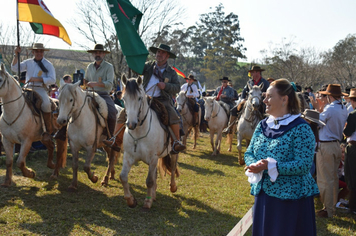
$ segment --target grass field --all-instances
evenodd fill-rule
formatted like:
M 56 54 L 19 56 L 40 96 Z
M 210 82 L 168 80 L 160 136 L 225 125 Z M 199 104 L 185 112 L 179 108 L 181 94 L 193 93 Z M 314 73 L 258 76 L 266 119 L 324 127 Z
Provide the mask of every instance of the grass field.
M 39 151 L 28 156 L 27 165 L 36 171 L 36 179 L 23 178 L 21 172 L 15 165 L 14 170 L 13 185 L 8 188 L 0 188 L 0 235 L 226 235 L 253 205 L 254 199 L 250 194 L 250 188 L 242 166 L 239 167 L 236 146 L 230 154 L 224 139 L 220 156 L 215 157 L 211 156 L 210 142 L 207 134 L 202 134 L 196 150 L 188 149 L 193 145 L 189 139 L 187 154 L 180 154 L 179 161 L 181 175 L 178 179 L 178 191 L 173 194 L 169 191 L 169 177 L 162 178 L 158 177 L 157 199 L 150 210 L 143 210 L 142 207 L 146 191 L 145 181 L 148 169 L 147 165 L 140 163 L 133 167 L 129 175 L 129 181 L 132 192 L 138 202 L 138 206 L 132 209 L 127 206 L 123 196 L 122 184 L 117 180 L 111 181 L 108 187 L 101 187 L 99 181 L 95 185 L 89 181 L 83 169 L 84 158 L 80 158 L 78 191 L 74 193 L 66 191 L 72 179 L 71 156 L 69 151 L 67 167 L 62 170 L 58 180 L 50 180 L 51 170 L 45 167 L 46 159 L 46 151 Z M 356 235 L 355 217 L 344 212 L 338 212 L 337 216 L 332 219 L 317 219 L 317 229 L 318 235 Z M 100 181 L 105 172 L 106 163 L 104 154 L 98 152 L 93 161 L 92 166 Z M 0 161 L 0 183 L 4 182 L 5 174 L 5 165 L 3 157 Z M 116 166 L 117 178 L 121 168 L 122 158 Z M 320 201 L 316 199 L 316 208 L 321 209 Z M 250 229 L 246 235 L 251 235 Z

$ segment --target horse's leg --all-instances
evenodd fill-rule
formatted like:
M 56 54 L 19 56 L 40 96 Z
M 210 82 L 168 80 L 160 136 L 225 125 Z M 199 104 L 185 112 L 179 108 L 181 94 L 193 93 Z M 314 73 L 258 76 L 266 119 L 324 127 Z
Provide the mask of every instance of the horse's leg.
M 171 176 L 170 191 L 173 193 L 177 191 L 177 187 L 175 179 L 177 170 L 178 170 L 177 164 L 178 158 L 178 154 L 170 154 L 171 162 L 170 161 L 171 165 Z
M 210 128 L 209 133 L 210 131 L 210 142 L 212 147 L 213 153 L 212 155 L 217 155 L 215 153 L 214 138 L 214 130 L 213 132 Z
M 123 165 L 122 170 L 120 174 L 120 179 L 124 189 L 124 198 L 126 199 L 128 206 L 132 208 L 136 207 L 137 203 L 137 201 L 133 196 L 130 191 L 128 181 L 128 175 L 130 171 L 131 167 L 133 163 L 129 162 L 130 158 L 130 157 L 127 156 L 128 154 L 124 152 L 123 159 Z
M 147 194 L 146 199 L 145 197 L 143 208 L 150 209 L 152 205 L 153 201 L 155 197 L 156 186 L 157 172 L 157 166 L 158 158 L 156 157 L 150 160 L 152 161 L 149 164 L 149 169 L 147 179 L 146 177 Z
M 26 158 L 28 153 L 30 149 L 32 144 L 32 140 L 25 140 L 25 142 L 21 143 L 21 146 L 19 154 L 17 161 L 17 165 L 21 170 L 23 174 L 23 176 L 31 178 L 33 178 L 35 177 L 35 173 L 31 168 L 27 168 L 26 165 Z
M 57 179 L 58 178 L 60 169 L 65 167 L 66 166 L 67 154 L 67 149 L 68 139 L 67 137 L 65 141 L 58 139 L 56 139 L 56 162 L 55 167 L 53 173 L 50 178 L 55 179 Z
M 217 138 L 215 142 L 217 152 L 215 153 L 219 154 L 220 152 L 221 143 L 222 139 L 222 130 L 220 130 L 219 132 L 218 130 L 217 137 Z
M 244 165 L 245 164 L 242 156 L 242 143 L 241 145 L 242 138 L 240 134 L 241 133 L 238 133 L 237 138 L 237 143 L 238 155 L 239 163 L 240 165 Z
M 232 151 L 232 141 L 233 137 L 232 134 L 228 133 L 227 136 L 227 142 L 229 145 L 229 147 L 227 151 L 230 152 Z
M 106 174 L 101 182 L 102 186 L 107 186 L 109 181 L 109 175 L 111 180 L 115 179 L 115 165 L 117 162 L 118 157 L 120 153 L 115 151 L 115 150 L 109 148 L 105 146 L 104 148 L 108 156 L 108 167 L 106 173 Z
M 91 171 L 91 164 L 93 157 L 94 159 L 95 152 L 96 150 L 90 146 L 86 148 L 87 152 L 87 157 L 84 166 L 84 171 L 87 173 L 88 177 L 92 182 L 92 183 L 96 183 L 98 180 L 98 176 L 95 175 L 94 172 Z
M 74 145 L 69 145 L 71 146 L 72 158 L 72 165 L 73 177 L 71 185 L 68 187 L 68 191 L 75 191 L 77 190 L 78 182 L 78 158 L 79 148 L 74 147 Z
M 8 141 L 6 138 L 2 137 L 2 142 L 5 150 L 6 158 L 6 175 L 4 183 L 0 186 L 7 187 L 8 187 L 11 185 L 12 181 L 12 176 L 13 158 L 13 152 L 14 144 Z
M 199 130 L 199 125 L 197 125 L 193 128 L 194 130 L 194 142 L 193 149 L 196 149 L 196 144 L 198 136 Z
M 42 138 L 45 136 L 42 136 L 41 142 L 47 147 L 48 152 L 47 167 L 51 169 L 55 169 L 55 164 L 53 162 L 54 150 L 54 146 L 55 146 L 53 141 L 52 139 L 48 139 Z

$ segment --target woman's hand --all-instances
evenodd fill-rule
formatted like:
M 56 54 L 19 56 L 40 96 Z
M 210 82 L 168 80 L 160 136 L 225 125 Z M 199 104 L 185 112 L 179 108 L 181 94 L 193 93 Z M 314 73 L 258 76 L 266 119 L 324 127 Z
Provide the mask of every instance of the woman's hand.
M 268 169 L 268 161 L 264 159 L 263 160 L 259 160 L 259 161 L 250 165 L 246 167 L 245 166 L 245 171 L 248 170 L 250 172 L 254 173 L 258 173 L 266 169 Z

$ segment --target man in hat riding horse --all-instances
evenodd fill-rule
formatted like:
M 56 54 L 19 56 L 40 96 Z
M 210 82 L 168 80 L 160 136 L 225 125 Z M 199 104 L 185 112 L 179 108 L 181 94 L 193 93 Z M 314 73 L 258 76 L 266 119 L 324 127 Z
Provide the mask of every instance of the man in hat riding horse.
M 320 114 L 320 120 L 325 123 L 325 126 L 321 126 L 319 132 L 319 139 L 320 145 L 316 156 L 317 178 L 317 184 L 320 191 L 320 198 L 324 206 L 325 207 L 316 214 L 320 217 L 333 217 L 336 209 L 335 207 L 339 190 L 338 183 L 339 183 L 338 176 L 338 169 L 342 154 L 340 148 L 340 142 L 343 138 L 343 129 L 347 119 L 348 113 L 346 108 L 342 103 L 342 96 L 348 95 L 342 93 L 340 84 L 329 84 L 326 91 L 320 91 L 319 93 L 327 96 L 327 99 L 329 103 Z
M 143 87 L 145 90 L 146 94 L 162 103 L 167 110 L 169 118 L 169 127 L 172 137 L 172 151 L 176 153 L 184 150 L 185 146 L 180 141 L 180 126 L 179 128 L 180 119 L 175 110 L 172 97 L 180 91 L 180 85 L 176 71 L 169 66 L 167 62 L 169 58 L 176 58 L 175 54 L 171 52 L 171 48 L 167 45 L 161 44 L 157 47 L 150 47 L 149 50 L 155 54 L 155 61 L 146 62 L 143 73 Z M 122 110 L 119 116 L 115 132 L 116 138 L 103 142 L 107 145 L 116 150 L 119 150 L 123 140 L 124 127 L 126 118 L 125 117 L 125 110 Z
M 93 90 L 101 97 L 106 101 L 108 108 L 108 112 L 107 123 L 109 132 L 108 136 L 113 136 L 115 128 L 116 122 L 117 110 L 113 101 L 111 97 L 110 98 L 110 93 L 113 87 L 115 78 L 113 65 L 104 60 L 105 55 L 111 52 L 105 50 L 103 44 L 96 44 L 93 50 L 88 50 L 87 52 L 92 54 L 95 60 L 95 61 L 89 64 L 86 70 L 84 79 L 84 83 L 89 90 Z
M 199 123 L 199 106 L 197 103 L 197 99 L 200 95 L 197 86 L 192 82 L 197 81 L 194 77 L 194 75 L 190 74 L 188 77 L 187 83 L 183 84 L 181 87 L 181 91 L 185 92 L 186 96 L 193 106 L 194 114 L 194 119 L 193 124 L 195 125 Z
M 266 71 L 265 70 L 258 66 L 252 66 L 251 70 L 247 71 L 251 74 L 252 79 L 248 80 L 247 83 L 242 92 L 241 98 L 245 101 L 246 101 L 248 97 L 249 87 L 253 87 L 255 85 L 259 86 L 259 85 L 263 83 L 263 88 L 260 90 L 265 93 L 268 88 L 270 83 L 262 77 L 262 71 Z M 224 135 L 225 134 L 230 133 L 232 132 L 231 127 L 234 122 L 238 119 L 238 115 L 239 111 L 237 110 L 237 106 L 234 106 L 231 110 L 231 114 L 227 128 L 223 130 Z
M 29 88 L 35 91 L 40 95 L 42 99 L 42 103 L 41 108 L 43 116 L 46 129 L 42 135 L 44 140 L 51 140 L 51 135 L 54 129 L 52 126 L 52 120 L 51 118 L 52 112 L 50 99 L 48 95 L 48 86 L 56 83 L 56 79 L 55 70 L 51 62 L 44 58 L 44 51 L 50 51 L 44 47 L 42 43 L 34 43 L 31 48 L 34 57 L 26 60 L 20 63 L 20 72 L 26 71 L 26 78 L 24 87 Z M 15 52 L 11 67 L 14 72 L 18 72 L 18 54 L 21 53 L 21 47 L 16 47 L 14 52 Z
M 233 100 L 235 95 L 234 89 L 232 87 L 228 86 L 228 82 L 232 81 L 227 78 L 229 77 L 224 77 L 221 79 L 222 85 L 217 88 L 214 93 L 213 96 L 216 96 L 216 100 L 220 102 L 222 102 L 228 105 L 229 105 L 230 109 L 234 106 Z

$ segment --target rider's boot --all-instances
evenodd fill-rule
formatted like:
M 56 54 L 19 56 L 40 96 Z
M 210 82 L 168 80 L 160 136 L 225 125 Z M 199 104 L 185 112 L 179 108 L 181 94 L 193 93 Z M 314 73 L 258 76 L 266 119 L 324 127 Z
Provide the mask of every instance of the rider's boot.
M 175 137 L 172 138 L 172 149 L 173 153 L 178 153 L 186 149 L 185 145 L 184 145 L 180 142 L 180 138 L 179 123 L 170 125 L 170 127 Z
M 66 138 L 67 134 L 67 125 L 65 125 L 57 131 L 54 136 L 54 139 L 58 139 L 64 141 L 65 141 L 67 137 Z
M 226 128 L 221 132 L 225 135 L 233 133 L 232 132 L 232 131 L 231 127 L 233 122 L 235 122 L 235 121 L 237 117 L 238 116 L 231 115 L 230 116 L 227 128 Z
M 107 146 L 108 146 L 114 150 L 118 152 L 122 151 L 121 150 L 121 146 L 123 141 L 123 137 L 125 129 L 125 123 L 117 123 L 116 126 L 115 130 L 114 135 L 111 139 L 105 140 L 102 142 Z
M 51 112 L 42 112 L 45 125 L 46 131 L 42 133 L 42 140 L 44 141 L 48 141 L 52 140 L 52 136 L 51 135 L 53 131 L 52 122 L 52 116 Z

